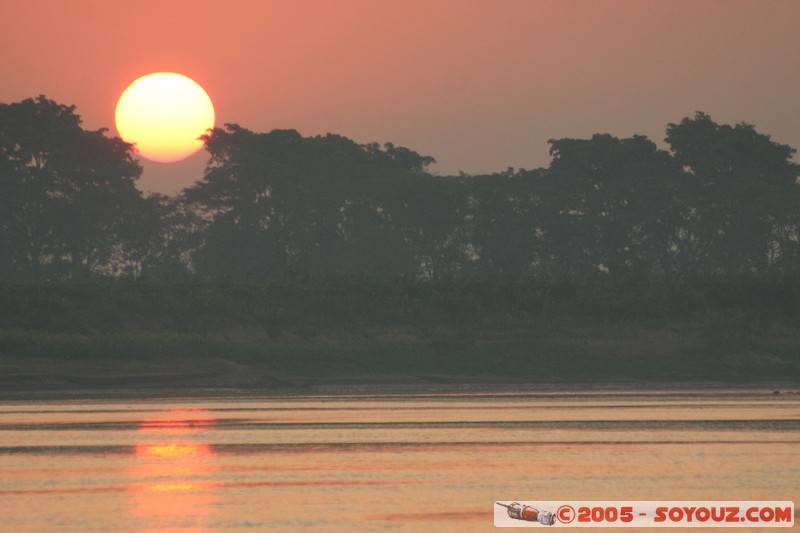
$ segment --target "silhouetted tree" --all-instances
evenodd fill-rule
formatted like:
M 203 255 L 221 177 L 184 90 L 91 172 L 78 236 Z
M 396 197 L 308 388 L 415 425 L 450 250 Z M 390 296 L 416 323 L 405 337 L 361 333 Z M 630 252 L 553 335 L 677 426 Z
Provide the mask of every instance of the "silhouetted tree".
M 733 126 L 716 124 L 707 114 L 699 112 L 692 118 L 685 118 L 678 124 L 668 125 L 666 140 L 670 145 L 675 158 L 692 178 L 692 184 L 684 191 L 690 210 L 687 222 L 687 240 L 692 244 L 686 254 L 693 262 L 692 268 L 711 272 L 762 271 L 775 262 L 785 263 L 797 257 L 797 222 L 800 166 L 790 161 L 795 149 L 774 142 L 766 135 L 758 133 L 753 126 L 745 124 Z
M 599 272 L 631 271 L 647 274 L 681 271 L 725 272 L 797 269 L 800 265 L 800 167 L 791 160 L 795 149 L 776 143 L 749 125 L 721 126 L 702 113 L 668 126 L 666 140 L 672 151 L 659 150 L 647 137 L 618 138 L 602 133 L 587 139 L 550 140 L 551 163 L 548 168 L 482 175 L 434 176 L 427 172 L 434 159 L 392 144 L 360 144 L 339 135 L 304 137 L 292 129 L 256 133 L 231 123 L 204 136 L 210 158 L 202 179 L 176 197 L 154 195 L 144 198 L 134 185 L 142 170 L 132 155 L 132 146 L 101 131 L 85 131 L 74 108 L 40 97 L 13 104 L 0 104 L 0 277 L 74 277 L 91 275 L 249 277 L 359 273 L 379 277 L 412 276 L 433 279 L 479 275 L 582 276 Z
M 433 279 L 456 276 L 464 273 L 466 264 L 472 252 L 471 231 L 468 219 L 467 196 L 463 178 L 426 176 L 426 178 L 417 180 L 407 188 L 402 196 L 403 205 L 397 216 L 404 235 L 414 250 L 419 272 L 424 278 Z
M 542 271 L 546 266 L 546 251 L 543 246 L 543 210 L 541 191 L 542 170 L 529 171 L 509 169 L 502 173 L 470 177 L 467 183 L 469 212 L 472 216 L 473 240 L 476 255 L 473 265 L 474 272 L 482 274 L 523 275 Z
M 684 181 L 679 168 L 667 152 L 658 149 L 652 141 L 642 136 L 621 139 L 608 135 L 596 134 L 590 140 L 564 139 L 550 141 L 553 160 L 544 177 L 541 193 L 546 214 L 543 229 L 544 240 L 553 260 L 566 271 L 579 274 L 600 270 L 633 269 L 648 272 L 664 272 L 672 269 L 674 252 L 680 229 L 683 207 L 680 203 L 680 194 Z
M 104 130 L 84 131 L 74 106 L 62 105 L 43 96 L 11 104 L 0 104 L 0 196 L 3 200 L 3 214 L 0 220 L 1 266 L 7 276 L 81 276 L 100 272 L 110 274 L 115 272 L 114 258 L 127 246 L 123 234 L 130 233 L 128 226 L 142 204 L 142 198 L 134 183 L 142 170 L 131 154 L 131 145 L 117 138 L 107 138 Z
M 197 212 L 179 199 L 161 194 L 151 194 L 145 200 L 125 228 L 126 232 L 122 236 L 126 246 L 120 262 L 120 269 L 124 274 L 134 277 L 170 279 L 192 276 L 191 252 L 199 247 L 207 223 L 200 218 Z
M 279 275 L 292 272 L 311 273 L 344 271 L 386 274 L 412 267 L 408 248 L 392 212 L 400 204 L 391 192 L 404 189 L 404 181 L 417 179 L 432 160 L 406 149 L 387 144 L 383 150 L 376 144 L 360 145 L 337 134 L 305 138 L 293 130 L 279 130 L 261 135 L 229 123 L 224 129 L 217 128 L 204 138 L 211 157 L 203 179 L 185 192 L 185 200 L 199 206 L 210 222 L 203 245 L 194 256 L 198 272 L 204 275 Z

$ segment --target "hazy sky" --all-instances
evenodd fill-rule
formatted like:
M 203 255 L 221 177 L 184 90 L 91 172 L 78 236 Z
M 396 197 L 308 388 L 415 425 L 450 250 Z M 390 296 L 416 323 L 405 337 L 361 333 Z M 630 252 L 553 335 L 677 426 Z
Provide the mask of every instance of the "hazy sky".
M 641 133 L 661 143 L 666 125 L 703 110 L 719 123 L 747 122 L 781 142 L 800 149 L 800 1 L 673 0 L 587 1 L 551 0 L 345 0 L 333 1 L 203 0 L 69 1 L 0 0 L 0 101 L 10 103 L 41 94 L 65 104 L 76 104 L 87 128 L 108 127 L 115 136 L 114 111 L 118 96 L 135 78 L 154 71 L 175 71 L 193 78 L 207 90 L 216 108 L 218 126 L 229 121 L 260 132 L 293 127 L 305 136 L 336 132 L 362 143 L 390 141 L 437 158 L 436 173 L 486 173 L 513 167 L 533 168 L 549 164 L 548 138 L 585 137 L 601 131 L 623 136 Z M 206 160 L 205 151 L 181 163 L 145 163 L 140 188 L 173 193 L 201 176 Z

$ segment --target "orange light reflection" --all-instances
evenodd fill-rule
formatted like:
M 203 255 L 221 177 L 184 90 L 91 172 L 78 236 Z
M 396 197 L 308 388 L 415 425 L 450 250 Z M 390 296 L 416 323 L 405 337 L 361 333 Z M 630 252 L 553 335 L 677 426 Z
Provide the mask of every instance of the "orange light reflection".
M 143 531 L 162 531 L 180 527 L 182 531 L 202 532 L 206 530 L 206 518 L 216 513 L 219 498 L 217 494 L 213 474 L 218 468 L 214 462 L 214 449 L 201 438 L 217 422 L 205 412 L 196 410 L 176 410 L 167 412 L 163 418 L 143 421 L 137 432 L 140 442 L 134 446 L 135 463 L 129 468 L 133 480 L 128 488 L 132 496 L 132 513 L 136 520 L 136 529 Z
M 136 445 L 136 456 L 141 457 L 152 456 L 171 459 L 195 457 L 210 457 L 214 455 L 209 446 L 202 444 L 164 444 Z

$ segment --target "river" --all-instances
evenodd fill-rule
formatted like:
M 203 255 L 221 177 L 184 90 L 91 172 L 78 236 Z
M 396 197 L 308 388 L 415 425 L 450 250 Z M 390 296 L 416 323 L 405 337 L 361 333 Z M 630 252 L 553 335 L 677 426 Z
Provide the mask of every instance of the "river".
M 800 500 L 800 395 L 767 390 L 589 391 L 344 394 L 273 396 L 222 395 L 218 397 L 79 400 L 7 400 L 0 402 L 0 531 L 30 532 L 382 531 L 493 531 L 494 502 L 520 500 Z

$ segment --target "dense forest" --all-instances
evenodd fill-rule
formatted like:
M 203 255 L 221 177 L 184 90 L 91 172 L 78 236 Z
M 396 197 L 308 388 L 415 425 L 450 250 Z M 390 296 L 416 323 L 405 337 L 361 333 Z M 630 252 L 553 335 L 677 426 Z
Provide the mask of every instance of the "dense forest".
M 621 138 L 599 133 L 588 139 L 551 139 L 549 168 L 509 170 L 489 175 L 438 176 L 428 171 L 435 159 L 392 144 L 360 144 L 339 135 L 304 137 L 292 129 L 258 133 L 230 123 L 203 136 L 209 159 L 203 176 L 177 196 L 145 195 L 135 187 L 142 170 L 135 157 L 135 147 L 103 131 L 85 131 L 76 109 L 41 96 L 0 106 L 0 280 L 96 278 L 268 280 L 355 274 L 371 277 L 433 280 L 499 276 L 521 276 L 550 280 L 619 273 L 642 275 L 790 272 L 800 268 L 800 165 L 793 162 L 794 148 L 776 143 L 749 124 L 719 125 L 703 112 L 666 126 L 666 151 L 644 136 Z

